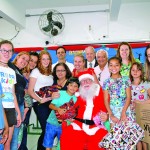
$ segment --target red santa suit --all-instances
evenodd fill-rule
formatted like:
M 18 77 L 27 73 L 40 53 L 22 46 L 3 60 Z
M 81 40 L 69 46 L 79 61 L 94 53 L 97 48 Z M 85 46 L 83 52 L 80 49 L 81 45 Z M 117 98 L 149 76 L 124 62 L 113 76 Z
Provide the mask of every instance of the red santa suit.
M 107 130 L 104 129 L 99 127 L 94 124 L 90 125 L 87 125 L 87 124 L 77 120 L 74 120 L 72 124 L 70 125 L 62 128 L 62 133 L 60 142 L 61 146 L 61 150 L 84 150 L 86 146 L 86 150 L 103 150 L 103 148 L 99 148 L 98 144 L 101 140 L 107 133 Z M 104 104 L 104 100 L 102 88 L 101 89 L 99 85 L 97 85 L 97 88 L 95 92 L 95 95 L 94 99 L 90 99 L 86 100 L 82 99 L 83 98 L 79 96 L 75 105 L 78 111 L 78 116 L 77 114 L 76 118 L 80 118 L 82 120 L 86 119 L 91 120 L 101 111 L 106 112 L 106 109 Z

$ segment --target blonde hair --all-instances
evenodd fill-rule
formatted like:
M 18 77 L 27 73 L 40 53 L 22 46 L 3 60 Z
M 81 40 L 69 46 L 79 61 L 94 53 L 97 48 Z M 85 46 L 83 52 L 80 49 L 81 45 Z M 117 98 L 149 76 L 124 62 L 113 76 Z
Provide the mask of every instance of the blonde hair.
M 82 58 L 83 62 L 85 62 L 85 60 L 84 56 L 80 53 L 79 54 L 75 54 L 74 58 L 75 60 L 75 57 L 79 57 Z
M 39 53 L 39 55 L 38 68 L 41 74 L 47 75 L 51 75 L 52 73 L 52 60 L 51 56 L 47 51 L 43 50 Z M 48 66 L 48 68 L 44 68 L 41 62 L 43 54 L 44 56 L 45 54 L 48 55 L 50 62 Z
M 13 62 L 14 65 L 16 65 L 18 58 L 19 57 L 23 55 L 28 55 L 30 59 L 30 56 L 28 52 L 24 51 L 23 51 L 19 53 L 18 53 Z

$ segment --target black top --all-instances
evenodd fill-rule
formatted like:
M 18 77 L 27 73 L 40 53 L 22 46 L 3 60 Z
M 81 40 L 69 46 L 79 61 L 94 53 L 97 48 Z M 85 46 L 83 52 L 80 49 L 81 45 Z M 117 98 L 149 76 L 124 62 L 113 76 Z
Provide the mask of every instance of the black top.
M 66 86 L 67 81 L 65 84 L 60 90 L 67 90 L 67 84 Z M 57 80 L 54 80 L 54 81 L 53 85 L 57 85 Z
M 26 81 L 23 75 L 22 74 L 21 70 L 16 66 L 10 62 L 9 61 L 8 66 L 14 70 L 16 74 L 16 79 L 17 83 L 15 85 L 15 92 L 17 99 L 19 105 L 20 105 L 24 104 L 24 100 L 25 90 L 24 92 L 26 85 Z

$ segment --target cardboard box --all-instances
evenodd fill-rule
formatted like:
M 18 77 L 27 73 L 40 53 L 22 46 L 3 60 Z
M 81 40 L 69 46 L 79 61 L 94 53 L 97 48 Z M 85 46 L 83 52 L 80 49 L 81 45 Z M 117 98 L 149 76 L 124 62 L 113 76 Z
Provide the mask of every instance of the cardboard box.
M 136 107 L 136 120 L 139 125 L 143 128 L 145 132 L 145 136 L 143 140 L 145 142 L 149 144 L 150 146 L 150 104 L 138 104 L 137 102 Z

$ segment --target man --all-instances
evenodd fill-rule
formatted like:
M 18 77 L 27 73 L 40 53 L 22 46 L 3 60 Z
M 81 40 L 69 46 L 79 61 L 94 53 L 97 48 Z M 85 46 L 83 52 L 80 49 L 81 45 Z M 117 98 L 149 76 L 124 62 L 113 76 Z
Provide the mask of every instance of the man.
M 97 79 L 98 79 L 101 86 L 103 86 L 103 82 L 108 78 L 110 77 L 110 73 L 108 67 L 108 62 L 107 64 L 108 60 L 108 52 L 102 49 L 98 50 L 96 54 L 96 57 L 98 64 L 99 65 L 94 68 L 95 75 L 96 73 Z
M 91 46 L 87 47 L 85 49 L 86 58 L 85 61 L 85 68 L 93 68 L 97 66 L 98 65 L 97 61 L 95 57 L 95 51 L 93 47 Z
M 77 102 L 75 104 L 75 108 L 77 108 L 77 115 L 74 120 L 70 125 L 66 126 L 62 126 L 62 134 L 60 144 L 61 142 L 61 150 L 71 150 L 69 149 L 76 150 L 84 150 L 85 148 L 89 150 L 103 150 L 103 148 L 98 148 L 98 144 L 107 133 L 107 130 L 105 130 L 103 124 L 102 126 L 102 122 L 105 122 L 107 119 L 106 109 L 104 103 L 103 91 L 99 85 L 94 83 L 94 79 L 91 72 L 89 71 L 85 71 L 79 74 L 79 76 L 80 85 L 79 92 L 80 96 L 77 98 Z M 101 126 L 97 125 L 94 118 L 98 116 L 99 119 L 100 117 L 101 122 Z
M 60 47 L 56 50 L 56 54 L 58 58 L 58 61 L 52 65 L 52 71 L 53 69 L 57 63 L 62 62 L 64 62 L 69 68 L 71 72 L 73 71 L 74 67 L 74 65 L 73 64 L 66 61 L 66 49 L 64 47 Z

